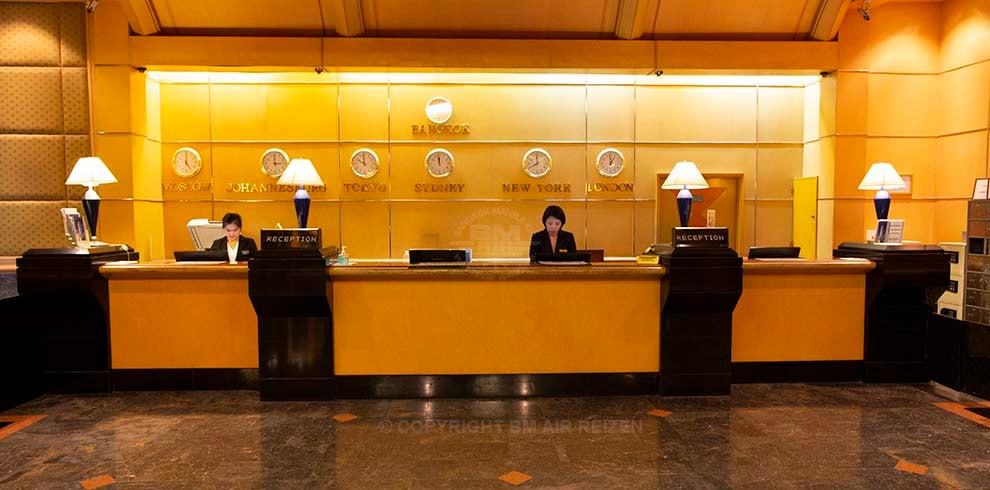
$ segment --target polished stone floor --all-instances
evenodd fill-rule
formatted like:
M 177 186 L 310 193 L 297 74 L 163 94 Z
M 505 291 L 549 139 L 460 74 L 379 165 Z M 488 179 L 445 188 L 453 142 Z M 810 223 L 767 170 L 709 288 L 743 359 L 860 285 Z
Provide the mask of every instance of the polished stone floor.
M 571 398 L 538 398 L 526 400 L 352 400 L 304 403 L 260 403 L 255 392 L 140 392 L 95 396 L 45 396 L 0 414 L 0 419 L 29 425 L 3 436 L 14 424 L 0 430 L 0 488 L 439 488 L 648 488 L 990 488 L 990 420 L 962 413 L 959 404 L 935 395 L 928 385 L 788 385 L 735 385 L 731 397 L 659 399 L 651 397 Z M 24 416 L 45 416 L 32 423 Z

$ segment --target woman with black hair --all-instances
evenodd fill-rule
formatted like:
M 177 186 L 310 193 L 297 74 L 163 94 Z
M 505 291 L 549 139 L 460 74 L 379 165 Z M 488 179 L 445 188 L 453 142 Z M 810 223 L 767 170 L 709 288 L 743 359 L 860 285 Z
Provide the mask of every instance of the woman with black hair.
M 241 231 L 242 223 L 240 215 L 236 213 L 228 213 L 223 216 L 222 221 L 225 236 L 215 240 L 210 248 L 211 251 L 226 251 L 229 263 L 234 263 L 251 258 L 257 251 L 257 247 L 254 240 L 241 235 Z
M 577 251 L 576 242 L 572 233 L 562 230 L 563 226 L 566 222 L 566 216 L 561 206 L 551 205 L 545 209 L 542 219 L 544 229 L 532 235 L 529 253 L 531 261 L 535 261 L 535 255 L 540 254 L 563 253 L 573 253 Z

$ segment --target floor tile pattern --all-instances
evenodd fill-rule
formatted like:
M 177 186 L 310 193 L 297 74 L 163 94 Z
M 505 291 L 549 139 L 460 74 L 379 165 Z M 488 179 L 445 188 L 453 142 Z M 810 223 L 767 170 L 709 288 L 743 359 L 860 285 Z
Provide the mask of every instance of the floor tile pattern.
M 346 488 L 513 488 L 499 477 L 515 472 L 532 477 L 519 488 L 669 488 L 702 489 L 717 488 L 990 489 L 990 429 L 937 404 L 946 403 L 926 385 L 733 385 L 731 397 L 689 398 L 621 397 L 419 400 L 341 400 L 330 402 L 259 402 L 257 392 L 126 392 L 107 395 L 48 395 L 3 413 L 0 417 L 46 415 L 0 441 L 0 489 L 79 488 L 82 482 L 111 477 L 113 488 Z M 332 418 L 343 413 L 358 417 L 344 424 Z M 666 416 L 649 415 L 652 410 L 671 412 Z

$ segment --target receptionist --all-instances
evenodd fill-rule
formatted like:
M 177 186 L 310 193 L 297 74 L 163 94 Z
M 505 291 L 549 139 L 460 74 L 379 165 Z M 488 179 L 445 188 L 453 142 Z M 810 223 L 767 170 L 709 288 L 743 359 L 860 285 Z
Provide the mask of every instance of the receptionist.
M 233 263 L 251 258 L 257 251 L 256 242 L 252 239 L 241 235 L 242 222 L 240 214 L 234 213 L 228 213 L 223 216 L 222 220 L 225 236 L 214 241 L 210 249 L 214 251 L 226 251 L 229 262 Z
M 551 205 L 545 209 L 542 219 L 544 229 L 532 235 L 529 253 L 531 261 L 535 260 L 535 255 L 543 253 L 573 253 L 577 251 L 576 243 L 572 233 L 562 230 L 563 226 L 566 222 L 566 216 L 561 206 Z

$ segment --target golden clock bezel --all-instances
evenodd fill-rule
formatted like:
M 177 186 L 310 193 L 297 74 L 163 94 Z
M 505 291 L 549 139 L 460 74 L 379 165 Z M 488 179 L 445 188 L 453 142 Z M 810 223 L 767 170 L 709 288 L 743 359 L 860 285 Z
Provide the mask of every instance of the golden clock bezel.
M 614 178 L 620 175 L 624 169 L 625 159 L 624 154 L 619 150 L 615 148 L 605 148 L 600 152 L 596 158 L 596 162 L 595 164 L 599 174 L 607 178 Z M 617 153 L 620 159 L 620 166 L 617 172 L 613 175 L 606 173 L 602 167 L 601 160 L 604 155 L 610 152 Z
M 350 165 L 352 172 L 357 176 L 364 179 L 369 179 L 374 177 L 380 169 L 380 159 L 376 152 L 369 148 L 359 148 L 352 153 L 350 159 Z M 363 152 L 370 153 L 375 162 L 375 169 L 370 175 L 363 175 L 356 170 L 354 160 L 357 155 Z
M 174 152 L 171 159 L 171 165 L 174 173 L 178 176 L 184 178 L 190 178 L 196 176 L 202 170 L 203 164 L 203 159 L 197 150 L 191 147 L 181 147 Z M 195 171 L 187 174 L 179 171 L 176 165 L 176 157 L 183 152 L 188 152 L 193 154 L 198 163 L 195 167 Z
M 287 152 L 279 148 L 271 148 L 263 152 L 260 162 L 261 166 L 261 170 L 264 174 L 269 176 L 273 178 L 277 178 L 281 176 L 284 172 L 288 165 L 291 160 Z M 273 174 L 268 172 L 265 167 L 264 161 L 266 156 L 267 156 L 271 153 L 279 153 L 285 158 L 286 162 L 286 166 L 278 174 Z
M 435 148 L 428 152 L 424 161 L 425 168 L 428 174 L 436 178 L 444 178 L 449 176 L 455 169 L 455 159 L 451 152 L 443 148 Z M 431 171 L 429 163 L 430 157 L 437 153 L 442 153 L 447 155 L 450 159 L 450 170 L 443 174 L 435 174 Z
M 424 107 L 424 111 L 427 117 L 427 119 L 436 124 L 443 124 L 450 120 L 452 116 L 453 112 L 453 107 L 451 102 L 447 98 L 440 96 L 431 98 L 427 101 Z M 441 119 L 439 118 L 434 119 L 434 118 L 430 116 L 429 108 L 434 101 L 441 101 L 449 106 L 450 106 L 450 112 L 445 116 L 447 117 Z
M 532 148 L 525 153 L 522 159 L 522 169 L 530 178 L 541 178 L 549 174 L 552 169 L 552 163 L 553 159 L 547 150 L 540 148 Z M 529 156 L 534 153 L 543 153 L 547 158 L 547 168 L 545 172 L 538 174 L 529 171 L 526 164 Z

